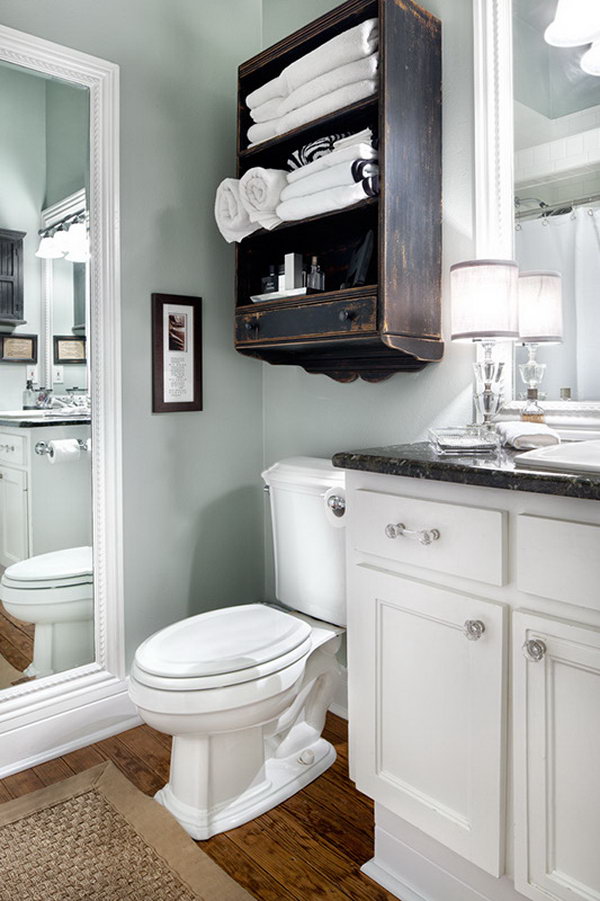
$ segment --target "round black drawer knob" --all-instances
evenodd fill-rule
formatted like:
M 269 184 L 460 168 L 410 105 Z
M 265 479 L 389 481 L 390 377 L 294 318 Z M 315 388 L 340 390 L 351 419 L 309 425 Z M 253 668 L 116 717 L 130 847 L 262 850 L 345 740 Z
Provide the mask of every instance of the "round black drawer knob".
M 342 310 L 339 314 L 339 320 L 342 322 L 349 322 L 353 321 L 356 317 L 355 311 L 351 310 Z
M 245 324 L 245 329 L 248 333 L 252 333 L 258 331 L 259 326 L 257 321 L 246 321 Z

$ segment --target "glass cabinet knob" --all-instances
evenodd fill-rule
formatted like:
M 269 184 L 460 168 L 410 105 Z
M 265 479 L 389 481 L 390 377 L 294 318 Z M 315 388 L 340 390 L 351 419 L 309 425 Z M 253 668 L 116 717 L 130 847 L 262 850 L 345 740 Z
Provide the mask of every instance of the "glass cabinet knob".
M 480 620 L 467 620 L 464 625 L 464 633 L 467 639 L 473 641 L 479 640 L 485 632 L 485 624 Z
M 540 639 L 528 639 L 523 645 L 523 650 L 526 658 L 532 662 L 540 662 L 545 656 L 547 649 L 545 643 Z

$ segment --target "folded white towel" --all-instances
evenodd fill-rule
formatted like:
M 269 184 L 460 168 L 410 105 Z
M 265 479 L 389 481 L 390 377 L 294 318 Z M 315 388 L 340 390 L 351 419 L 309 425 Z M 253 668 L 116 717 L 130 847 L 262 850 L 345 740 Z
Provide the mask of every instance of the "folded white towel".
M 378 52 L 370 56 L 344 65 L 323 74 L 302 85 L 286 97 L 273 99 L 251 110 L 251 116 L 254 122 L 258 123 L 280 118 L 290 112 L 301 107 L 346 85 L 361 81 L 375 78 L 378 70 Z
M 355 144 L 326 154 L 305 165 L 287 173 L 287 182 L 291 184 L 303 179 L 309 177 L 318 172 L 338 165 L 343 162 L 351 161 L 358 159 L 376 161 L 378 157 L 378 152 L 368 144 Z
M 279 203 L 281 192 L 287 183 L 285 171 L 276 169 L 267 169 L 260 167 L 254 167 L 247 171 L 240 181 L 240 199 L 248 213 L 250 221 L 270 230 L 280 224 L 281 220 L 275 214 L 275 209 Z
M 366 127 L 366 128 L 357 133 L 349 135 L 345 137 L 337 139 L 334 143 L 334 148 L 340 150 L 346 147 L 351 146 L 357 143 L 366 143 L 370 145 L 372 144 L 373 134 L 371 127 Z
M 251 222 L 246 209 L 242 203 L 240 197 L 239 180 L 231 178 L 226 178 L 220 184 L 216 193 L 214 213 L 217 225 L 221 233 L 228 243 L 238 242 L 258 229 L 261 225 Z
M 377 79 L 368 79 L 344 86 L 299 108 L 288 113 L 281 118 L 261 123 L 257 123 L 249 128 L 247 136 L 251 146 L 275 136 L 280 135 L 320 117 L 336 111 L 376 93 L 378 86 Z
M 378 164 L 369 160 L 357 160 L 342 162 L 337 165 L 323 169 L 287 185 L 281 192 L 281 202 L 297 197 L 307 196 L 329 188 L 347 185 L 353 185 L 367 177 L 377 175 L 379 171 Z
M 501 438 L 503 445 L 510 446 L 518 450 L 524 450 L 559 444 L 561 440 L 560 435 L 544 423 L 536 423 L 524 421 L 509 421 L 496 423 L 497 431 Z
M 282 202 L 276 209 L 277 216 L 284 221 L 295 221 L 343 208 L 363 200 L 368 196 L 373 196 L 373 190 L 367 187 L 373 183 L 369 178 L 364 181 L 350 185 L 330 188 L 310 195 L 297 197 Z
M 249 108 L 253 109 L 272 99 L 287 96 L 302 85 L 325 73 L 358 59 L 369 56 L 378 48 L 378 20 L 373 17 L 333 38 L 284 68 L 281 74 L 247 96 L 246 101 Z

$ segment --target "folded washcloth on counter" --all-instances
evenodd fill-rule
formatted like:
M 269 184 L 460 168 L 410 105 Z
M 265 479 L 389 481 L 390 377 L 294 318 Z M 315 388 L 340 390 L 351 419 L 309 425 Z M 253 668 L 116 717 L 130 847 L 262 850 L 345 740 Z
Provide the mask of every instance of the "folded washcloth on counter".
M 372 54 L 378 48 L 378 20 L 374 18 L 365 21 L 333 38 L 284 68 L 280 75 L 249 94 L 245 100 L 250 110 L 258 107 L 272 99 L 286 97 L 306 83 L 325 73 Z
M 280 224 L 281 220 L 274 212 L 280 201 L 281 192 L 287 185 L 287 173 L 283 170 L 255 167 L 248 170 L 241 179 L 239 185 L 240 199 L 248 213 L 250 221 L 270 230 Z
M 231 178 L 226 178 L 220 184 L 216 193 L 214 213 L 217 225 L 221 233 L 228 243 L 238 242 L 258 229 L 261 225 L 251 221 L 247 211 L 241 200 L 239 180 Z
M 342 162 L 337 165 L 321 169 L 306 177 L 298 179 L 284 188 L 281 193 L 281 202 L 297 197 L 307 196 L 334 187 L 352 185 L 361 181 L 366 178 L 378 175 L 379 168 L 377 163 L 369 160 L 361 159 Z
M 544 423 L 538 423 L 523 421 L 496 422 L 496 428 L 503 445 L 512 447 L 518 450 L 524 450 L 559 444 L 561 440 L 559 434 Z
M 302 85 L 286 97 L 273 99 L 251 110 L 251 117 L 255 123 L 259 123 L 280 118 L 288 113 L 336 90 L 350 84 L 369 79 L 375 79 L 377 75 L 379 56 L 377 52 L 368 57 L 354 61 L 325 73 Z
M 344 208 L 352 205 L 368 197 L 376 196 L 379 192 L 379 176 L 373 176 L 355 184 L 330 188 L 315 193 L 286 200 L 277 207 L 276 214 L 282 221 L 295 221 Z
M 299 168 L 287 173 L 287 182 L 291 184 L 311 176 L 316 173 L 336 166 L 343 162 L 351 162 L 355 160 L 378 161 L 378 152 L 368 144 L 361 144 L 350 145 L 334 150 Z
M 285 133 L 293 129 L 366 98 L 376 93 L 378 88 L 377 79 L 365 79 L 342 87 L 282 116 L 281 118 L 255 124 L 248 129 L 247 138 L 251 146 Z

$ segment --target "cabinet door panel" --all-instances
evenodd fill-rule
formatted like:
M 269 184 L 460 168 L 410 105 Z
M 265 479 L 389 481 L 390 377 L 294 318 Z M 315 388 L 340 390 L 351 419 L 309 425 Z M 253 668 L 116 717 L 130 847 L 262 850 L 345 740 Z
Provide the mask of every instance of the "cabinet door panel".
M 592 901 L 600 897 L 600 630 L 517 611 L 514 615 L 515 742 L 515 795 L 516 799 L 515 884 L 520 892 L 536 901 L 552 898 L 562 901 Z M 526 657 L 522 645 L 531 640 L 541 641 L 545 650 L 543 658 L 536 662 Z
M 26 472 L 0 467 L 0 564 L 5 567 L 24 559 L 28 556 L 28 525 L 26 481 Z
M 350 580 L 349 625 L 349 666 L 352 775 L 359 789 L 404 819 L 494 875 L 502 873 L 502 830 L 504 771 L 504 608 L 500 605 L 361 565 L 355 567 Z M 466 620 L 482 621 L 486 630 L 478 640 L 467 640 L 464 629 Z

